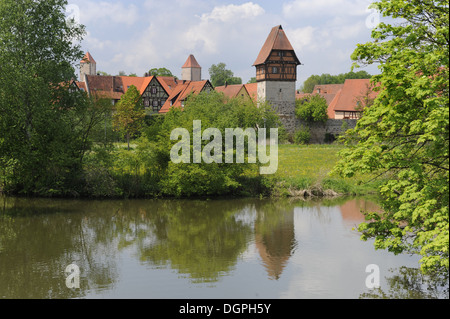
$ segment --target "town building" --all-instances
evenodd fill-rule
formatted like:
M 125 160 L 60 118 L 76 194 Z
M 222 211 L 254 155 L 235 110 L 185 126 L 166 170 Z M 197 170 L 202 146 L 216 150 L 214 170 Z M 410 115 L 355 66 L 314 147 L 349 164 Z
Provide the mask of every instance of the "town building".
M 138 89 L 142 96 L 143 105 L 149 115 L 167 113 L 172 107 L 183 108 L 188 97 L 201 92 L 215 90 L 230 98 L 239 97 L 249 98 L 259 105 L 266 102 L 277 112 L 287 131 L 291 133 L 295 132 L 299 123 L 295 115 L 296 100 L 303 99 L 312 94 L 319 94 L 327 101 L 329 119 L 359 119 L 363 109 L 369 105 L 378 94 L 372 90 L 369 79 L 347 80 L 342 84 L 316 85 L 311 94 L 298 93 L 295 88 L 297 77 L 297 66 L 302 65 L 281 25 L 272 28 L 253 65 L 256 69 L 256 83 L 232 85 L 226 85 L 214 88 L 208 80 L 202 80 L 202 67 L 191 53 L 181 68 L 181 81 L 175 77 L 146 76 L 142 77 L 116 76 L 104 76 L 96 74 L 96 62 L 88 51 L 80 63 L 80 81 L 76 82 L 77 87 L 92 96 L 111 99 L 115 105 L 133 84 Z
M 136 77 L 128 76 L 107 76 L 96 74 L 96 62 L 88 51 L 80 64 L 80 81 L 76 82 L 79 89 L 87 92 L 91 97 L 111 99 L 113 106 L 121 99 L 122 95 L 126 93 L 131 86 L 135 86 L 141 94 L 143 105 L 146 111 L 147 115 L 151 115 L 161 113 L 167 113 L 170 107 L 183 107 L 186 99 L 191 93 L 195 94 L 204 91 L 212 90 L 213 88 L 209 80 L 201 80 L 201 67 L 191 53 L 186 62 L 182 67 L 182 80 L 179 80 L 175 77 L 153 76 Z
M 215 87 L 215 91 L 223 93 L 226 97 L 230 98 L 234 98 L 239 97 L 246 99 L 250 99 L 254 101 L 256 104 L 257 100 L 257 83 L 252 83 L 248 84 L 236 84 L 230 85 L 226 84 L 222 86 Z
M 374 91 L 370 81 L 370 79 L 348 79 L 342 84 L 336 84 L 316 85 L 314 88 L 312 93 L 296 93 L 296 100 L 302 100 L 312 95 L 318 94 L 326 100 L 328 107 L 327 111 L 329 119 L 336 119 L 340 120 L 345 119 L 360 119 L 364 108 L 370 106 L 373 101 L 376 97 L 378 93 Z
M 370 79 L 346 79 L 342 88 L 338 91 L 333 99 L 329 104 L 328 109 L 329 118 L 340 119 L 360 119 L 364 108 L 371 105 L 378 94 L 378 92 L 373 90 Z

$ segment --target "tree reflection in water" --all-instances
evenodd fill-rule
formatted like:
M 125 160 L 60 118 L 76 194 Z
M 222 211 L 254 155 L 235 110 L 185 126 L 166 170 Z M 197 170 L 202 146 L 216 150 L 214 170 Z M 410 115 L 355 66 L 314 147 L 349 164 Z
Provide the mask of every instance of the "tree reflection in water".
M 385 277 L 389 287 L 388 291 L 384 291 L 380 288 L 374 289 L 372 291 L 361 294 L 360 299 L 449 299 L 449 282 L 448 273 L 445 275 L 434 275 L 426 276 L 422 274 L 418 268 L 401 267 L 397 269 L 390 269 L 394 276 L 389 277 Z

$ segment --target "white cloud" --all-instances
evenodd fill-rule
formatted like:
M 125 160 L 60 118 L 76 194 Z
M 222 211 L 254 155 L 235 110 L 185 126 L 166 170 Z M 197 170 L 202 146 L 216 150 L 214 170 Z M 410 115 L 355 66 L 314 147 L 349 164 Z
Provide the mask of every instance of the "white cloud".
M 367 9 L 371 2 L 367 0 L 317 0 L 313 1 L 307 0 L 294 0 L 283 5 L 283 14 L 288 18 L 310 17 L 317 16 L 323 17 L 344 15 L 345 16 L 360 16 L 367 15 Z
M 239 21 L 243 19 L 251 19 L 261 15 L 265 13 L 264 9 L 260 5 L 250 2 L 240 5 L 236 5 L 232 4 L 224 6 L 220 6 L 216 7 L 209 13 L 203 14 L 201 17 L 202 21 L 206 22 L 210 20 L 214 20 L 218 21 L 225 22 Z
M 245 41 L 247 34 L 247 30 L 252 29 L 251 25 L 255 23 L 255 18 L 264 14 L 264 10 L 260 5 L 250 2 L 239 5 L 232 4 L 223 6 L 216 6 L 210 12 L 204 13 L 198 17 L 197 23 L 192 25 L 183 34 L 181 41 L 183 45 L 190 49 L 196 48 L 200 48 L 207 54 L 218 54 L 224 46 L 233 44 L 231 42 Z
M 86 25 L 103 24 L 107 23 L 112 26 L 113 25 L 122 24 L 131 25 L 135 23 L 139 16 L 139 8 L 134 4 L 124 4 L 119 2 L 105 1 L 97 2 L 84 0 L 74 2 L 80 7 L 80 17 L 81 23 Z
M 286 33 L 290 41 L 293 46 L 295 51 L 300 52 L 312 52 L 316 51 L 320 49 L 326 49 L 332 45 L 332 39 L 330 36 L 330 32 L 326 29 L 310 26 L 300 28 L 292 29 L 287 29 Z

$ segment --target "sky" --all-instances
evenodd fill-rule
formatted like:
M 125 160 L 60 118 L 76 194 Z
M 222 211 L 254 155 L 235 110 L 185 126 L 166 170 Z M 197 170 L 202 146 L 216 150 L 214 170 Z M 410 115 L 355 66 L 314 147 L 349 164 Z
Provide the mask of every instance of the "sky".
M 103 71 L 116 76 L 122 70 L 127 74 L 136 73 L 139 77 L 152 68 L 167 68 L 176 76 L 181 78 L 181 67 L 192 53 L 202 67 L 202 79 L 209 79 L 208 69 L 214 64 L 223 63 L 246 83 L 256 72 L 253 64 L 273 26 L 282 25 L 285 32 L 302 64 L 297 70 L 297 89 L 310 75 L 328 73 L 334 75 L 349 72 L 353 62 L 350 57 L 358 43 L 370 42 L 372 29 L 380 19 L 379 14 L 373 9 L 369 9 L 370 0 L 289 0 L 282 1 L 264 0 L 245 1 L 205 0 L 110 0 L 69 0 L 66 14 L 86 26 L 86 34 L 81 44 L 83 51 L 89 51 L 97 63 L 97 71 Z M 364 70 L 372 74 L 380 73 L 375 65 L 354 70 Z

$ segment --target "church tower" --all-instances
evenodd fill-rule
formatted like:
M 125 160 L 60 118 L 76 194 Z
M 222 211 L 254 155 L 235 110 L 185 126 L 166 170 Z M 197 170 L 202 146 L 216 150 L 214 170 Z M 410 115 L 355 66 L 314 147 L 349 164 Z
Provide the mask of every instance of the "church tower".
M 295 94 L 296 90 L 295 86 L 297 78 L 297 66 L 301 64 L 281 25 L 272 28 L 272 29 L 253 65 L 256 67 L 257 92 L 258 102 L 262 102 L 267 101 L 278 114 L 285 127 L 288 132 L 294 132 L 295 128 Z
M 185 63 L 182 67 L 182 80 L 193 81 L 201 81 L 201 67 L 198 63 L 193 55 L 191 54 L 188 58 Z
M 88 51 L 80 63 L 80 81 L 83 82 L 85 81 L 85 75 L 96 75 L 96 63 L 92 56 Z

